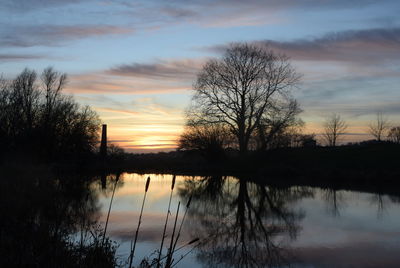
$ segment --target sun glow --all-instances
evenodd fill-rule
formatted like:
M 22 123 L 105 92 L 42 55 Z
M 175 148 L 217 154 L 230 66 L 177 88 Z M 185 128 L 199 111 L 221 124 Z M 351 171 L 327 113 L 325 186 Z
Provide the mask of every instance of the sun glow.
M 177 146 L 177 141 L 182 130 L 182 126 L 147 126 L 129 127 L 125 128 L 121 127 L 112 128 L 112 124 L 110 124 L 110 131 L 109 138 L 110 142 L 116 144 L 124 149 L 129 152 L 137 152 L 156 151 L 154 150 L 163 151 L 167 151 L 175 149 Z

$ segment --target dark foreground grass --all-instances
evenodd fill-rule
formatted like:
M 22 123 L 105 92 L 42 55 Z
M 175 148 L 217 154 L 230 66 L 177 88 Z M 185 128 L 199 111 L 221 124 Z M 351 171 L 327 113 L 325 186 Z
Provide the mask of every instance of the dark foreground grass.
M 126 259 L 116 257 L 117 244 L 107 237 L 107 223 L 112 213 L 112 201 L 119 178 L 119 174 L 115 175 L 115 180 L 112 185 L 112 197 L 110 203 L 105 226 L 99 226 L 98 221 L 99 209 L 97 195 L 91 186 L 93 182 L 99 176 L 59 172 L 45 165 L 23 165 L 14 163 L 0 166 L 0 212 L 2 216 L 0 223 L 0 267 L 118 267 L 127 266 L 132 267 L 139 230 L 142 217 L 147 217 L 144 209 L 146 194 L 149 189 L 150 176 L 144 184 L 144 196 L 140 215 L 131 249 L 131 255 Z M 172 212 L 168 206 L 163 235 L 161 239 L 162 243 L 158 252 L 158 257 L 151 260 L 146 259 L 141 260 L 140 267 L 172 267 L 183 258 L 173 256 L 183 248 L 197 246 L 199 238 L 182 244 L 179 240 L 187 211 L 190 205 L 190 198 L 180 225 L 177 225 L 179 209 L 174 216 L 173 235 L 166 233 L 167 225 L 172 224 L 168 220 Z M 175 180 L 175 175 L 172 180 L 170 200 L 174 189 Z

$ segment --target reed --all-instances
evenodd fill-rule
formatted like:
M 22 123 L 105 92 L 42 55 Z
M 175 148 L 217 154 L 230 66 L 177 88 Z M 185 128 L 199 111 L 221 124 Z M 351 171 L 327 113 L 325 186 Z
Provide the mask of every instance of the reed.
M 180 225 L 177 235 L 176 239 L 173 245 L 172 252 L 174 252 L 180 236 L 182 227 L 184 223 L 187 213 L 191 203 L 192 197 L 192 195 L 191 195 L 188 200 L 187 204 L 186 205 L 185 213 L 184 214 L 181 222 Z
M 176 213 L 173 230 L 171 237 L 170 244 L 167 255 L 167 259 L 166 262 L 165 267 L 170 267 L 172 262 L 173 249 L 174 241 L 175 232 L 178 218 L 180 205 L 180 202 L 178 202 L 177 212 Z
M 113 189 L 112 195 L 109 206 L 107 217 L 104 230 L 102 241 L 102 245 L 104 245 L 105 237 L 106 237 L 106 233 L 108 225 L 109 219 L 110 214 L 113 200 L 117 184 L 119 180 L 119 174 L 117 174 Z
M 161 264 L 161 262 L 160 264 L 161 258 L 163 247 L 164 242 L 165 238 L 166 228 L 167 228 L 168 220 L 170 212 L 170 208 L 172 197 L 173 192 L 175 184 L 176 177 L 177 176 L 173 175 L 172 183 L 171 187 L 171 191 L 169 201 L 167 214 L 165 223 L 163 233 L 160 247 L 159 252 L 159 254 L 157 260 L 158 260 L 157 264 L 157 268 L 160 268 Z
M 191 203 L 192 197 L 193 196 L 190 196 L 186 205 L 186 209 L 178 230 L 177 235 L 175 240 L 174 240 L 178 216 L 179 214 L 180 203 L 179 201 L 178 206 L 174 224 L 170 245 L 167 256 L 166 257 L 167 258 L 165 266 L 166 268 L 170 268 L 174 266 L 176 265 L 174 264 L 173 263 L 173 254 L 184 247 L 185 247 L 198 241 L 199 239 L 200 238 L 196 238 L 184 245 L 177 249 L 176 248 L 181 232 L 182 227 L 184 223 L 187 213 Z M 165 257 L 164 257 L 160 259 L 164 259 Z
M 176 249 L 172 252 L 172 255 L 185 247 L 186 247 L 200 240 L 199 238 L 196 238 L 192 240 L 183 245 Z M 158 261 L 156 258 L 155 261 L 153 261 L 152 265 L 156 264 Z M 162 260 L 168 257 L 169 256 L 164 256 L 163 258 L 162 256 L 160 260 Z M 171 265 L 173 266 L 176 264 Z M 197 248 L 197 245 L 196 246 Z
M 149 187 L 150 181 L 150 177 L 148 177 L 146 183 L 145 187 L 145 191 L 142 203 L 141 210 L 138 223 L 133 244 L 133 246 L 131 246 L 131 251 L 130 255 L 129 268 L 133 267 L 132 266 L 132 263 L 134 256 L 136 246 L 139 230 L 140 228 L 143 211 L 144 206 L 148 189 Z
M 180 257 L 180 259 L 171 266 L 170 267 L 170 268 L 174 267 L 185 257 L 189 254 L 197 247 L 201 244 L 199 242 L 198 244 L 192 247 L 191 250 L 190 250 L 186 253 Z M 199 238 L 195 238 L 185 245 L 179 248 L 178 250 L 184 247 L 185 246 L 192 244 L 200 240 Z

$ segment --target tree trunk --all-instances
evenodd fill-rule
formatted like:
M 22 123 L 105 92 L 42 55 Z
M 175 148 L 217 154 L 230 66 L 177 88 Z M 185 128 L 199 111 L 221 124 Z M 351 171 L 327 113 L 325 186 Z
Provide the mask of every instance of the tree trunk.
M 248 148 L 247 149 L 248 145 L 248 141 L 247 143 L 246 140 L 244 136 L 244 135 L 239 137 L 239 147 L 240 155 L 243 156 L 247 154 Z

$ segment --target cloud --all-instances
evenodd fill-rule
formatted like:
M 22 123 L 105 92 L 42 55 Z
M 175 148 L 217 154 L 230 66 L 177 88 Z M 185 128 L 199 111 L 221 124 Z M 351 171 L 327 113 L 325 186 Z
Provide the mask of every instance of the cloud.
M 179 19 L 191 18 L 198 17 L 199 15 L 199 13 L 193 10 L 186 8 L 176 7 L 172 7 L 168 6 L 170 7 L 162 7 L 161 10 L 163 13 L 170 17 L 173 17 Z
M 355 63 L 378 63 L 390 60 L 400 60 L 400 28 L 375 28 L 377 29 L 351 30 L 346 31 L 329 33 L 321 37 L 310 39 L 301 39 L 289 41 L 261 40 L 256 40 L 252 43 L 267 47 L 277 52 L 283 53 L 291 57 L 291 59 L 301 61 L 325 61 Z M 206 50 L 212 51 L 219 54 L 223 53 L 227 49 L 228 45 L 224 44 L 206 48 Z
M 68 86 L 68 91 L 74 93 L 89 93 L 132 94 L 153 94 L 179 92 L 190 90 L 193 82 L 206 59 L 180 59 L 178 60 L 161 60 L 151 63 L 143 63 L 121 64 L 107 70 L 84 74 L 71 76 L 71 82 Z
M 133 139 L 113 139 L 108 141 L 110 143 L 130 143 L 134 141 Z
M 135 30 L 150 30 L 190 23 L 204 27 L 226 27 L 249 26 L 279 23 L 291 19 L 287 14 L 282 15 L 282 12 L 302 10 L 348 8 L 358 8 L 374 4 L 377 1 L 329 1 L 307 0 L 291 1 L 287 0 L 281 1 L 276 0 L 268 1 L 259 0 L 241 1 L 237 0 L 231 1 L 226 0 L 214 1 L 138 1 L 134 3 L 127 1 L 104 1 L 100 2 L 94 1 L 88 4 L 87 1 L 77 0 L 40 0 L 36 1 L 10 0 L 0 1 L 0 14 L 4 16 L 0 21 L 3 25 L 0 30 L 0 46 L 18 47 L 47 46 L 63 45 L 65 42 L 77 40 L 89 37 L 102 36 L 113 34 L 129 34 L 134 31 L 131 27 L 112 25 L 116 21 L 124 21 L 125 25 L 134 25 Z M 61 24 L 55 25 L 48 23 L 36 25 L 38 21 L 46 21 L 55 19 L 48 14 L 53 10 L 37 11 L 45 8 L 52 8 L 57 9 L 57 14 L 63 14 L 57 21 Z M 19 12 L 29 12 L 34 13 L 14 20 L 14 15 Z M 73 21 L 79 25 L 62 25 L 62 21 L 67 24 Z M 393 1 L 388 1 L 384 4 L 392 5 Z M 111 25 L 103 25 L 106 20 Z M 89 19 L 93 24 L 87 25 Z
M 133 29 L 119 26 L 107 25 L 46 25 L 25 26 L 18 26 L 10 25 L 7 27 L 3 27 L 0 31 L 0 46 L 5 47 L 21 47 L 44 46 L 52 46 L 61 45 L 68 41 L 72 41 L 92 37 L 99 37 L 109 35 L 114 35 L 129 34 L 133 32 Z
M 0 64 L 6 62 L 19 61 L 30 60 L 46 58 L 45 56 L 39 55 L 21 54 L 0 54 Z
M 315 72 L 316 81 L 327 78 L 320 73 L 329 73 L 331 80 L 336 78 L 331 76 L 332 72 L 353 77 L 395 77 L 399 76 L 399 71 L 392 68 L 383 68 L 378 64 L 383 64 L 389 61 L 400 60 L 400 28 L 392 28 L 388 29 L 375 29 L 330 33 L 318 38 L 282 42 L 271 40 L 254 41 L 256 44 L 265 45 L 277 51 L 289 55 L 294 61 L 305 62 L 304 70 Z M 81 81 L 88 80 L 87 86 L 82 86 L 81 90 L 85 89 L 91 91 L 130 92 L 150 92 L 157 93 L 165 91 L 176 91 L 190 88 L 193 81 L 207 59 L 197 59 L 160 60 L 150 63 L 135 63 L 118 65 L 103 72 L 89 76 L 81 76 Z M 227 45 L 218 45 L 207 49 L 221 54 L 226 49 Z M 325 61 L 326 65 L 319 64 L 318 70 L 311 70 L 313 61 Z M 332 62 L 345 64 L 340 67 L 333 65 Z M 159 80 L 164 80 L 160 85 Z M 306 79 L 310 78 L 309 74 Z
M 155 144 L 133 145 L 127 145 L 123 146 L 126 148 L 139 149 L 146 149 L 161 148 L 168 149 L 166 148 L 173 149 L 177 147 L 177 144 L 175 143 L 162 143 L 160 144 Z
M 367 102 L 357 102 L 352 98 L 345 102 L 340 102 L 334 101 L 327 99 L 326 101 L 320 100 L 321 101 L 316 101 L 312 104 L 303 102 L 303 106 L 307 106 L 306 112 L 310 114 L 318 114 L 326 116 L 333 113 L 340 111 L 341 114 L 352 117 L 357 117 L 367 115 L 373 115 L 380 111 L 384 112 L 385 114 L 392 115 L 400 115 L 400 102 L 393 101 L 391 102 L 387 101 L 379 102 L 375 101 Z
M 11 10 L 15 12 L 29 12 L 33 10 L 41 9 L 46 8 L 57 7 L 81 3 L 86 1 L 88 0 L 38 0 L 34 1 L 18 0 L 2 0 L 0 3 L 0 8 L 2 9 Z
M 127 8 L 123 14 L 129 14 L 139 20 L 140 23 L 148 23 L 152 24 L 155 22 L 161 26 L 187 23 L 196 24 L 205 27 L 225 27 L 248 26 L 272 24 L 290 19 L 287 12 L 312 11 L 346 9 L 358 9 L 374 5 L 376 5 L 376 1 L 371 0 L 357 1 L 340 0 L 334 1 L 306 0 L 250 0 L 246 1 L 238 0 L 196 0 L 192 1 L 180 0 L 166 2 L 162 1 L 140 2 L 140 4 L 132 4 L 128 2 L 122 2 Z M 384 5 L 393 6 L 396 4 L 395 0 L 387 0 Z M 149 22 L 148 18 L 157 17 Z
M 167 78 L 179 80 L 184 79 L 194 79 L 196 75 L 201 68 L 204 60 L 182 59 L 178 60 L 170 61 L 160 60 L 155 63 L 145 64 L 139 63 L 125 64 L 117 66 L 113 68 L 106 72 L 107 74 L 123 76 L 141 77 L 152 78 L 158 78 L 162 79 Z
M 130 115 L 140 115 L 140 113 L 135 111 L 127 110 L 118 109 L 112 108 L 97 108 L 96 110 L 100 111 L 109 112 L 125 114 Z
M 151 79 L 135 77 L 124 77 L 102 73 L 86 73 L 88 74 L 74 75 L 70 75 L 70 82 L 66 88 L 66 92 L 77 94 L 134 94 L 160 94 L 181 92 L 185 92 L 191 88 L 191 81 L 178 81 L 174 80 L 172 81 L 164 80 L 161 84 L 159 79 Z
M 147 30 L 186 24 L 195 24 L 204 27 L 229 27 L 273 24 L 292 19 L 286 12 L 311 11 L 318 9 L 328 10 L 337 9 L 357 9 L 376 4 L 376 1 L 369 0 L 359 1 L 351 1 L 343 0 L 331 1 L 309 0 L 256 0 L 242 1 L 238 0 L 198 1 L 185 1 L 181 0 L 169 1 L 103 1 L 64 0 L 39 0 L 35 1 L 13 0 L 1 0 L 0 5 L 0 14 L 4 13 L 6 19 L 1 20 L 3 30 L 9 28 L 9 33 L 20 37 L 16 40 L 7 36 L 7 40 L 0 43 L 15 44 L 19 46 L 29 46 L 36 45 L 44 37 L 40 33 L 56 35 L 52 33 L 61 31 L 53 28 L 72 27 L 76 26 L 54 26 L 50 25 L 38 26 L 29 26 L 39 21 L 54 18 L 40 13 L 42 9 L 54 9 L 58 14 L 62 14 L 57 21 L 62 21 L 64 16 L 68 13 L 68 21 L 81 22 L 90 20 L 95 24 L 101 24 L 105 21 L 124 21 L 130 25 L 135 25 L 135 29 Z M 27 16 L 21 19 L 11 21 L 24 21 L 24 25 L 20 26 L 11 23 L 7 16 L 11 13 L 18 13 L 21 12 L 29 12 L 36 16 Z M 81 39 L 75 32 L 72 37 L 61 34 L 61 37 L 71 40 Z M 388 0 L 383 4 L 378 5 L 391 7 L 397 3 L 393 0 Z M 50 38 L 50 45 L 59 44 L 55 40 Z M 4 41 L 6 35 L 2 34 L 0 38 Z M 46 41 L 38 44 L 46 46 Z M 31 29 L 35 35 L 29 35 Z M 28 34 L 26 40 L 21 37 Z M 123 28 L 119 26 L 108 26 L 110 27 Z M 107 29 L 115 33 L 115 29 Z M 54 10 L 45 10 L 49 13 Z M 36 31 L 35 27 L 42 28 Z M 38 38 L 34 38 L 39 34 Z
M 200 5 L 207 6 L 212 3 L 217 7 L 244 7 L 248 6 L 262 8 L 278 9 L 299 8 L 326 8 L 330 9 L 335 8 L 358 8 L 372 4 L 376 3 L 376 1 L 370 0 L 358 1 L 340 0 L 332 1 L 310 0 L 267 0 L 269 1 L 261 0 L 250 0 L 246 1 L 238 0 L 216 0 L 218 1 L 208 0 L 209 1 L 200 0 L 190 1 L 180 0 L 179 2 L 183 2 L 196 3 Z
M 390 28 L 388 29 L 380 28 L 378 29 L 355 30 L 325 34 L 323 37 L 310 40 L 305 39 L 285 42 L 281 42 L 269 40 L 265 40 L 257 42 L 267 45 L 273 49 L 283 52 L 296 60 L 325 61 L 364 62 L 372 63 L 377 61 L 380 62 L 393 59 L 400 59 L 400 28 Z

